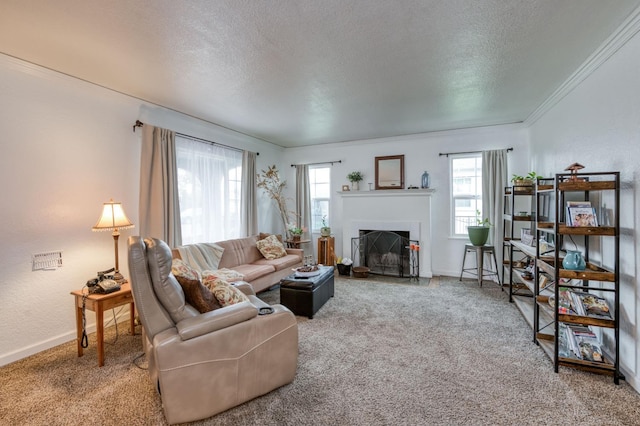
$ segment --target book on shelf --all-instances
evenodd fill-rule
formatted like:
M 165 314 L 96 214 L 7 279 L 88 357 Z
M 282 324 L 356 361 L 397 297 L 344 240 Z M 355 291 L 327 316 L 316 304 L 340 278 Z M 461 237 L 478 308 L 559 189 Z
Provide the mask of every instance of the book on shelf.
M 566 225 L 573 227 L 596 227 L 598 224 L 596 212 L 589 201 L 567 201 L 567 210 Z

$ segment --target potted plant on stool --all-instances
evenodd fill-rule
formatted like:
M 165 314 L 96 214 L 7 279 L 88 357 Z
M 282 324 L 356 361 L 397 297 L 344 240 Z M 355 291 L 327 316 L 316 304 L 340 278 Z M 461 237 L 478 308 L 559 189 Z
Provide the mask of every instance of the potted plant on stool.
M 326 216 L 325 214 L 322 218 L 322 227 L 320 228 L 321 236 L 324 237 L 329 237 L 331 234 L 331 229 L 327 224 L 326 220 Z
M 488 218 L 482 219 L 480 217 L 480 211 L 476 209 L 476 218 L 477 226 L 469 226 L 467 227 L 469 238 L 471 242 L 474 246 L 481 246 L 485 245 L 488 239 L 490 227 L 492 226 Z

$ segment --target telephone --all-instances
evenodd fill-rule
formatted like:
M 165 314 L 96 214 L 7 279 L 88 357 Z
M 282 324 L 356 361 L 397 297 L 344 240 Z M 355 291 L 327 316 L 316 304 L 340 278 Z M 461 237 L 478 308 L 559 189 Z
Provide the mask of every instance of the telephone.
M 109 293 L 120 290 L 120 284 L 113 280 L 113 275 L 106 275 L 110 273 L 115 272 L 115 267 L 107 270 L 97 272 L 97 278 L 89 279 L 86 284 L 89 289 L 89 293 Z

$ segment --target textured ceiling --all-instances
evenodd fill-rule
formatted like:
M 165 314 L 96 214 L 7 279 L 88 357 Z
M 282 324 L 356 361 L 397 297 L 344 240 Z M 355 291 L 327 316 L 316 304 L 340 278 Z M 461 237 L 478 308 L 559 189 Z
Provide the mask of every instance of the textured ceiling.
M 175 1 L 171 0 L 2 0 L 0 6 L 0 52 L 56 70 L 217 124 L 286 147 L 346 141 L 524 121 L 538 107 L 610 36 L 639 4 L 640 0 L 292 0 L 288 1 L 210 0 Z

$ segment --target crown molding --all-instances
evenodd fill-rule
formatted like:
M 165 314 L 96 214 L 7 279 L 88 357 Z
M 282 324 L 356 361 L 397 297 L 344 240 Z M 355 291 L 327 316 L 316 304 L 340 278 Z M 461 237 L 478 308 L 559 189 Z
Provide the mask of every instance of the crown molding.
M 591 54 L 583 64 L 534 111 L 524 122 L 525 127 L 529 127 L 545 114 L 573 90 L 583 81 L 603 64 L 640 31 L 640 7 L 637 7 L 621 25 L 595 52 Z

